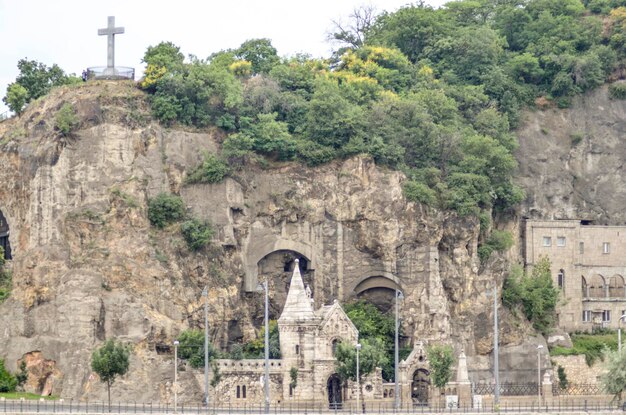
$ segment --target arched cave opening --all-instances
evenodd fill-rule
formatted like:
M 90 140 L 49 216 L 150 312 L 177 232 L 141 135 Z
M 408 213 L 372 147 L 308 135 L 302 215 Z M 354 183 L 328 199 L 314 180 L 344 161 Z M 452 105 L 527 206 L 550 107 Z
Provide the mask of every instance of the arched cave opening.
M 312 294 L 315 292 L 313 270 L 309 269 L 310 260 L 300 253 L 296 251 L 286 250 L 278 250 L 267 255 L 258 262 L 258 282 L 269 281 L 269 315 L 270 319 L 277 319 L 279 318 L 285 303 L 291 279 L 295 265 L 295 260 L 299 259 L 299 265 L 302 277 L 305 287 L 309 286 Z M 263 325 L 264 311 L 263 307 L 259 307 L 258 310 L 254 310 L 253 313 L 255 324 Z M 262 302 L 262 295 L 258 298 Z
M 394 313 L 394 296 L 395 290 L 399 288 L 396 282 L 385 276 L 378 275 L 369 277 L 363 280 L 355 287 L 354 292 L 358 300 L 364 300 L 374 305 L 383 313 Z
M 8 222 L 4 216 L 3 212 L 0 209 L 0 245 L 4 252 L 4 259 L 8 260 L 12 259 L 12 255 L 10 243 L 9 239 L 9 235 L 10 231 Z

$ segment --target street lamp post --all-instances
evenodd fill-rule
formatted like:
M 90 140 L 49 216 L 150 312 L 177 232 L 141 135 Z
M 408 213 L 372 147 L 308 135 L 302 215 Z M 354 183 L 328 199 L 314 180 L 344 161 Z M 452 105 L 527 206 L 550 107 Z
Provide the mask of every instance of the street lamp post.
M 178 365 L 178 354 L 177 352 L 179 343 L 178 339 L 174 341 L 175 353 L 175 362 L 174 383 L 173 387 L 174 391 L 174 413 L 177 413 L 177 393 L 178 389 L 177 376 L 178 369 L 177 371 Z
M 359 353 L 362 347 L 360 343 L 356 343 L 356 371 L 357 393 L 357 411 L 361 412 L 360 405 L 360 372 L 359 370 L 360 368 L 359 363 L 360 365 L 359 358 Z
M 622 321 L 626 318 L 626 314 L 623 314 L 620 318 L 618 322 L 618 351 L 620 355 L 621 353 L 622 348 L 621 345 L 621 325 Z
M 537 366 L 538 378 L 538 397 L 539 407 L 541 404 L 541 362 L 540 353 L 542 348 L 543 350 L 543 345 L 538 345 L 537 348 L 538 368 Z
M 208 352 L 208 344 L 209 340 L 208 331 L 208 290 L 206 285 L 202 292 L 202 296 L 205 297 L 204 308 L 205 327 L 204 350 L 204 357 L 205 365 L 204 369 L 205 391 L 204 404 L 208 409 L 209 401 L 208 378 L 208 369 L 209 365 Z
M 265 291 L 264 330 L 265 329 L 264 355 L 265 361 L 264 389 L 265 397 L 265 413 L 269 415 L 270 401 L 269 378 L 269 308 L 268 306 L 269 302 L 268 285 L 267 280 L 257 286 L 257 291 Z
M 395 291 L 395 355 L 394 378 L 395 382 L 394 397 L 395 399 L 394 404 L 394 408 L 398 411 L 400 404 L 398 371 L 399 359 L 399 327 L 398 306 L 398 302 L 404 298 L 402 292 L 397 289 Z
M 494 353 L 494 379 L 495 383 L 494 396 L 494 404 L 499 405 L 500 392 L 499 371 L 499 333 L 498 326 L 498 304 L 497 300 L 498 296 L 498 292 L 496 283 L 494 281 L 493 294 L 493 302 L 494 324 L 494 339 L 493 343 Z M 489 295 L 489 289 L 487 293 Z

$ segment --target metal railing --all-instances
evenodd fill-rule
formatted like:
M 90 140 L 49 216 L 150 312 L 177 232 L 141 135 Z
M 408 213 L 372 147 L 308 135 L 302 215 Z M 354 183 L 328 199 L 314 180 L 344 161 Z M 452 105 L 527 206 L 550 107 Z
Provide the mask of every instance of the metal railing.
M 557 384 L 552 384 L 552 391 L 554 396 L 565 395 L 597 395 L 608 394 L 603 388 L 600 384 L 584 384 L 568 383 L 566 387 L 561 387 Z
M 500 386 L 500 396 L 537 396 L 539 391 L 538 388 L 539 387 L 538 383 L 502 383 Z M 477 383 L 473 385 L 473 394 L 478 395 L 494 395 L 495 391 L 495 384 Z
M 285 403 L 270 406 L 270 414 L 352 414 L 361 413 L 394 414 L 462 413 L 504 413 L 553 412 L 563 413 L 570 412 L 587 412 L 596 413 L 621 410 L 621 406 L 613 402 L 592 403 L 559 399 L 558 401 L 540 405 L 533 403 L 502 404 L 498 406 L 487 405 L 451 407 L 404 404 L 395 410 L 392 403 L 376 403 L 368 402 L 360 408 L 353 403 L 331 406 L 327 403 L 309 404 Z M 51 413 L 70 414 L 104 414 L 108 413 L 127 414 L 202 414 L 212 415 L 225 414 L 265 414 L 264 404 L 212 407 L 203 406 L 200 402 L 195 404 L 183 403 L 179 404 L 175 410 L 172 404 L 162 403 L 112 402 L 110 408 L 106 401 L 91 401 L 79 402 L 71 400 L 0 400 L 0 413 L 21 414 Z
M 87 80 L 96 79 L 101 79 L 116 80 L 127 79 L 134 80 L 135 72 L 134 68 L 126 67 L 116 67 L 112 68 L 104 67 L 91 67 L 86 70 L 86 74 Z

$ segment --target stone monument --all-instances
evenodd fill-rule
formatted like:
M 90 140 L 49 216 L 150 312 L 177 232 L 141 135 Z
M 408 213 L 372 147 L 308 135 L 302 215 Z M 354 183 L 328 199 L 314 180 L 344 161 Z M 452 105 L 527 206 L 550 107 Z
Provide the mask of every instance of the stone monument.
M 107 79 L 111 80 L 120 79 L 134 79 L 134 69 L 126 67 L 115 67 L 115 34 L 123 34 L 125 31 L 124 27 L 115 27 L 115 16 L 108 16 L 108 24 L 106 28 L 98 29 L 98 36 L 107 36 L 107 67 L 92 67 L 88 68 L 86 78 L 91 79 Z

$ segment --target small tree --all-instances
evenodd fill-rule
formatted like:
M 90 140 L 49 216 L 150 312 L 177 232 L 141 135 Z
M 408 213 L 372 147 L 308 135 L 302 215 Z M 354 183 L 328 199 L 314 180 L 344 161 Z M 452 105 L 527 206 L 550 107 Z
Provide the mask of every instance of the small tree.
M 298 381 L 297 383 L 298 373 L 298 368 L 296 367 L 292 367 L 290 370 L 290 384 L 289 384 L 292 389 L 294 389 L 297 387 Z
M 623 392 L 626 388 L 626 354 L 615 351 L 610 351 L 605 348 L 604 357 L 604 364 L 606 372 L 601 375 L 600 380 L 607 393 L 614 395 L 614 400 L 617 400 L 621 402 Z
M 363 376 L 373 372 L 376 368 L 386 365 L 389 359 L 381 340 L 372 337 L 366 340 L 361 341 L 361 350 L 359 354 L 359 383 L 361 384 L 360 380 Z M 342 380 L 345 381 L 349 379 L 355 381 L 357 380 L 356 365 L 356 347 L 352 344 L 342 342 L 338 344 L 336 352 L 336 370 Z M 365 405 L 362 394 L 362 390 L 358 391 L 361 396 L 361 401 L 363 404 L 363 412 L 365 409 Z
M 179 343 L 179 356 L 181 359 L 188 360 L 190 365 L 194 368 L 199 368 L 204 367 L 204 348 L 205 334 L 203 330 L 193 329 L 183 331 L 178 337 Z M 211 343 L 209 342 L 208 346 L 209 362 L 210 362 L 216 357 L 216 352 Z
M 4 360 L 0 359 L 0 392 L 14 392 L 17 385 L 17 381 L 15 377 L 5 368 L 4 364 Z
M 453 351 L 451 346 L 436 344 L 427 348 L 427 356 L 430 366 L 430 373 L 433 384 L 440 389 L 445 387 L 451 378 L 452 374 L 452 366 L 454 363 Z
M 26 365 L 26 361 L 22 360 L 19 367 L 20 368 L 19 372 L 16 373 L 15 377 L 17 382 L 17 386 L 21 388 L 22 391 L 24 389 L 22 388 L 24 384 L 28 379 L 28 371 Z
M 200 220 L 195 218 L 186 221 L 181 224 L 181 232 L 189 248 L 194 251 L 197 251 L 209 244 L 213 236 L 213 230 L 209 222 Z
M 103 346 L 93 352 L 91 362 L 92 370 L 97 373 L 101 381 L 107 384 L 109 412 L 111 403 L 110 393 L 110 389 L 117 376 L 123 376 L 128 371 L 129 365 L 129 356 L 130 352 L 128 347 L 111 339 L 105 342 Z
M 28 100 L 28 90 L 18 83 L 13 83 L 9 85 L 7 91 L 7 95 L 2 99 L 12 111 L 19 115 L 21 114 Z

